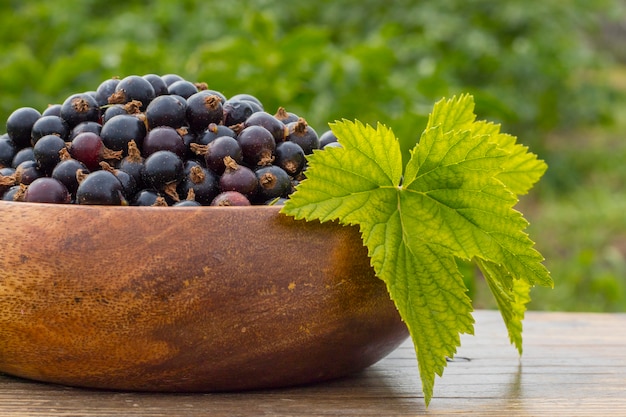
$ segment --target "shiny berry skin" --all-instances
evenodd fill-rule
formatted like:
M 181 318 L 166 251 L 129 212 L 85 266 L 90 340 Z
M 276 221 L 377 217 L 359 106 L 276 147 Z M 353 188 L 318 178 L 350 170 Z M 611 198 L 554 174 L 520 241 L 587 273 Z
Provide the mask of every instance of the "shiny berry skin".
M 262 126 L 270 132 L 274 138 L 276 143 L 279 143 L 284 141 L 289 132 L 285 124 L 275 117 L 267 112 L 262 111 L 260 112 L 256 112 L 249 116 L 243 123 L 244 128 L 251 126 Z
M 33 145 L 42 137 L 51 134 L 55 134 L 65 140 L 69 137 L 70 129 L 65 121 L 60 116 L 42 116 L 34 123 L 31 132 L 31 144 Z
M 130 205 L 135 206 L 154 206 L 157 202 L 157 201 L 161 196 L 156 190 L 150 189 L 142 189 L 136 193 L 132 200 Z M 165 203 L 165 199 L 161 200 Z
M 204 132 L 198 133 L 197 143 L 201 144 L 206 145 L 211 142 L 215 139 L 221 136 L 229 136 L 236 139 L 237 135 L 236 132 L 232 129 L 224 125 L 214 124 L 216 123 L 211 123 Z
M 47 106 L 47 108 L 40 114 L 43 116 L 49 116 L 51 115 L 60 117 L 60 114 L 61 104 L 51 104 Z
M 66 204 L 70 202 L 71 200 L 70 194 L 65 186 L 59 181 L 53 178 L 47 177 L 42 177 L 33 181 L 26 190 L 24 197 L 24 202 L 51 203 Z
M 84 132 L 77 135 L 72 141 L 69 148 L 69 152 L 72 157 L 84 164 L 87 169 L 91 171 L 97 170 L 100 168 L 99 163 L 103 160 L 104 144 L 100 136 L 92 132 Z
M 15 169 L 15 176 L 17 183 L 28 185 L 38 178 L 46 176 L 38 167 L 36 161 L 32 160 L 26 160 L 18 165 Z
M 108 100 L 110 104 L 125 104 L 135 100 L 141 102 L 140 110 L 144 111 L 149 104 L 156 96 L 154 89 L 149 81 L 142 77 L 137 75 L 130 75 L 120 80 L 120 82 L 116 85 L 115 92 L 110 96 Z
M 186 125 L 186 102 L 184 102 L 171 95 L 159 95 L 146 108 L 145 114 L 149 130 L 161 126 L 168 126 L 174 128 L 178 128 Z
M 302 172 L 306 165 L 306 157 L 302 148 L 297 143 L 289 141 L 279 143 L 276 148 L 274 164 L 280 167 L 287 172 L 290 176 L 295 177 Z
M 277 111 L 274 115 L 277 119 L 281 121 L 285 125 L 289 123 L 298 121 L 299 117 L 299 116 L 294 113 L 286 111 L 284 107 L 279 107 Z
M 184 78 L 177 74 L 172 73 L 168 74 L 165 74 L 161 76 L 162 79 L 168 87 L 172 84 L 177 81 L 184 80 Z
M 319 138 L 315 130 L 310 126 L 308 124 L 305 119 L 301 118 L 296 122 L 288 123 L 289 134 L 286 139 L 287 140 L 294 142 L 301 146 L 306 155 L 311 154 L 316 149 L 320 148 Z
M 151 84 L 153 88 L 155 93 L 155 97 L 168 94 L 167 85 L 161 76 L 154 74 L 146 74 L 142 76 Z
M 51 173 L 55 166 L 60 162 L 61 158 L 60 151 L 66 148 L 65 141 L 56 135 L 46 135 L 38 140 L 33 147 L 33 154 L 36 162 L 39 169 L 47 175 Z
M 70 129 L 82 122 L 90 121 L 95 122 L 100 122 L 100 109 L 96 100 L 91 94 L 83 93 L 70 95 L 62 104 L 60 112 L 60 116 L 67 124 Z
M 337 137 L 335 135 L 332 131 L 333 130 L 327 130 L 319 136 L 319 147 L 322 148 L 330 143 L 333 143 L 338 141 Z
M 127 205 L 127 201 L 124 197 L 123 193 L 124 191 L 121 183 L 113 173 L 107 170 L 100 170 L 89 173 L 80 183 L 76 192 L 76 201 L 78 204 L 95 205 Z
M 200 91 L 192 95 L 187 98 L 186 118 L 189 127 L 192 132 L 202 132 L 206 130 L 211 123 L 218 124 L 223 120 L 223 111 L 222 102 L 220 97 L 204 91 Z
M 198 165 L 195 165 L 190 168 L 188 173 L 186 173 L 184 180 L 180 182 L 177 190 L 182 199 L 189 194 L 189 190 L 193 190 L 195 197 L 193 199 L 202 205 L 209 205 L 219 192 L 219 178 L 211 171 Z
M 147 157 L 144 162 L 143 178 L 146 184 L 157 190 L 162 190 L 168 185 L 173 184 L 177 184 L 184 179 L 184 167 L 182 159 L 172 151 L 162 150 L 154 153 Z
M 13 159 L 11 162 L 11 167 L 16 169 L 18 165 L 25 161 L 35 161 L 35 159 L 33 151 L 33 147 L 27 147 L 21 149 L 15 154 Z
M 89 121 L 85 121 L 87 122 L 82 122 L 75 126 L 70 132 L 68 139 L 68 141 L 72 141 L 79 133 L 87 132 L 91 132 L 100 135 L 102 126 L 99 122 Z
M 249 197 L 253 196 L 256 192 L 258 187 L 258 180 L 254 171 L 247 167 L 236 163 L 235 161 L 227 157 L 225 162 L 226 168 L 224 172 L 219 179 L 219 184 L 221 192 L 228 191 L 236 191 Z
M 7 136 L 5 137 L 0 137 L 0 168 L 5 167 L 10 167 L 17 151 L 14 142 Z
M 237 138 L 242 151 L 243 162 L 250 167 L 268 165 L 273 162 L 276 145 L 275 139 L 267 129 L 261 126 L 256 125 L 252 125 L 243 129 L 239 134 Z
M 95 98 L 99 106 L 104 106 L 108 104 L 108 98 L 114 93 L 116 88 L 120 81 L 120 79 L 116 78 L 110 78 L 100 83 L 96 89 Z
M 148 131 L 144 139 L 142 147 L 142 154 L 146 157 L 160 150 L 167 150 L 175 153 L 181 158 L 185 158 L 187 150 L 187 148 L 181 136 L 177 130 L 168 126 L 160 126 Z
M 224 158 L 229 157 L 239 164 L 243 162 L 241 146 L 237 140 L 229 136 L 223 136 L 217 138 L 209 143 L 207 146 L 207 150 L 204 156 L 206 165 L 210 169 L 218 175 L 222 175 L 225 170 Z
M 217 195 L 213 200 L 210 205 L 213 206 L 250 206 L 251 204 L 249 199 L 244 195 L 236 191 L 226 191 Z
M 253 107 L 258 111 L 263 111 L 263 105 L 261 101 L 256 97 L 250 94 L 244 93 L 240 93 L 230 97 L 230 100 L 237 101 L 237 100 L 241 100 L 253 103 Z
M 276 198 L 285 197 L 291 192 L 291 177 L 281 168 L 274 165 L 258 168 L 255 172 L 258 179 L 259 186 L 257 195 L 255 195 L 255 199 L 262 202 Z
M 106 122 L 102 127 L 100 135 L 105 146 L 112 150 L 118 151 L 120 150 L 127 154 L 128 150 L 128 144 L 132 139 L 141 149 L 146 132 L 146 127 L 143 121 L 133 115 L 119 115 L 115 116 Z
M 198 92 L 198 88 L 191 82 L 186 80 L 178 80 L 168 86 L 168 93 L 172 95 L 178 95 L 186 99 L 187 99 L 194 94 Z
M 61 160 L 54 168 L 50 176 L 64 184 L 66 188 L 71 195 L 75 195 L 79 184 L 78 177 L 78 171 L 83 175 L 90 174 L 84 164 L 77 160 L 72 158 Z
M 39 111 L 30 107 L 23 107 L 17 109 L 10 114 L 6 122 L 6 131 L 9 137 L 17 148 L 20 149 L 31 145 L 31 133 L 33 126 L 41 116 Z
M 223 124 L 230 127 L 242 123 L 257 110 L 253 102 L 245 100 L 232 100 L 230 99 L 223 103 Z

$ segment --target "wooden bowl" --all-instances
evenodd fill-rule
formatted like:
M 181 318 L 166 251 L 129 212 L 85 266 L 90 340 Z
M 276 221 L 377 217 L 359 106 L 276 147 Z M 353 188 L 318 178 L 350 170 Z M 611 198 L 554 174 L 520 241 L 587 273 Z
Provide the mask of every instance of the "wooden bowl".
M 37 380 L 93 388 L 168 392 L 227 391 L 290 386 L 332 379 L 363 369 L 383 358 L 407 338 L 408 333 L 382 281 L 375 277 L 357 228 L 295 220 L 279 213 L 279 207 L 112 207 L 0 202 L 0 223 L 2 227 L 2 254 L 0 258 L 0 372 Z

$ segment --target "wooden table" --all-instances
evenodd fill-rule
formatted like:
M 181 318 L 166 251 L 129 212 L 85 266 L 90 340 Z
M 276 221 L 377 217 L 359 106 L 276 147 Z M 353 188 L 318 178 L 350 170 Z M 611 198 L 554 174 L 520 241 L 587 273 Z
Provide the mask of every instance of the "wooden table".
M 524 341 L 524 354 L 521 360 L 510 344 L 498 312 L 479 310 L 476 314 L 475 336 L 464 336 L 456 359 L 448 364 L 443 377 L 436 381 L 434 397 L 428 409 L 424 406 L 412 344 L 408 341 L 386 358 L 364 371 L 343 379 L 312 386 L 257 392 L 221 394 L 167 394 L 112 392 L 79 389 L 34 382 L 0 375 L 0 416 L 319 416 L 486 416 L 626 416 L 626 314 L 597 314 L 529 312 L 525 320 Z

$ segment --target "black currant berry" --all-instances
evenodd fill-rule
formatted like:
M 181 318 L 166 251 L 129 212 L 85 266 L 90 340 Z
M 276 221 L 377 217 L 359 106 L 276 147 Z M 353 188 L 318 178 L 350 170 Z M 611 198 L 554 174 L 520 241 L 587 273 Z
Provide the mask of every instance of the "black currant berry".
M 6 167 L 10 167 L 15 156 L 17 152 L 16 147 L 13 141 L 7 136 L 5 137 L 0 137 L 0 168 Z
M 227 191 L 219 194 L 214 198 L 210 205 L 213 206 L 250 206 L 251 204 L 249 199 L 244 195 L 236 191 Z
M 289 141 L 279 143 L 276 147 L 274 164 L 280 167 L 292 177 L 296 177 L 306 167 L 306 158 L 303 149 L 297 143 Z
M 184 80 L 185 79 L 181 76 L 177 74 L 165 74 L 161 76 L 162 79 L 168 87 L 175 82 L 178 81 Z
M 187 149 L 182 137 L 178 131 L 172 127 L 166 126 L 160 126 L 148 131 L 144 139 L 142 147 L 142 154 L 146 157 L 160 150 L 167 150 L 173 152 L 183 159 L 185 158 Z
M 301 146 L 306 155 L 311 154 L 316 149 L 320 149 L 319 138 L 314 129 L 310 126 L 308 124 L 304 118 L 300 118 L 297 122 L 288 123 L 289 134 L 286 139 L 295 143 Z
M 332 131 L 333 130 L 327 130 L 319 136 L 319 147 L 322 148 L 328 144 L 330 143 L 337 142 L 338 139 Z
M 52 134 L 56 134 L 64 140 L 68 139 L 70 130 L 66 122 L 60 116 L 42 116 L 33 124 L 31 132 L 31 144 L 34 145 L 41 137 Z
M 156 190 L 147 188 L 141 190 L 137 192 L 131 202 L 131 205 L 136 206 L 152 206 L 163 205 L 168 206 L 165 200 Z
M 79 184 L 79 176 L 86 176 L 89 172 L 83 163 L 71 157 L 62 160 L 55 166 L 51 174 L 51 177 L 63 183 L 71 195 L 75 195 Z
M 41 114 L 43 116 L 56 116 L 60 117 L 60 114 L 61 104 L 49 104 L 46 108 Z
M 223 103 L 223 124 L 230 127 L 242 123 L 257 110 L 253 102 L 246 100 L 232 100 L 230 99 Z
M 78 204 L 97 205 L 127 205 L 127 201 L 124 197 L 123 193 L 124 191 L 121 183 L 113 173 L 107 170 L 100 170 L 89 173 L 80 183 L 76 192 L 76 201 Z
M 99 122 L 91 121 L 85 121 L 87 122 L 82 122 L 75 126 L 70 132 L 68 139 L 70 141 L 74 139 L 79 133 L 87 132 L 91 132 L 100 135 L 102 126 Z
M 211 94 L 205 91 L 200 91 L 188 97 L 187 100 L 186 117 L 188 125 L 192 132 L 202 132 L 206 130 L 211 123 L 218 124 L 223 120 L 223 110 L 221 98 L 219 96 Z
M 135 100 L 141 102 L 140 110 L 144 111 L 149 104 L 156 96 L 154 89 L 149 81 L 138 75 L 130 75 L 120 80 L 115 89 L 115 91 L 108 99 L 109 104 L 125 104 Z
M 35 179 L 46 176 L 38 167 L 36 161 L 32 160 L 28 160 L 19 164 L 15 169 L 15 176 L 17 183 L 27 185 L 31 184 Z
M 252 125 L 243 129 L 239 134 L 237 138 L 242 151 L 243 162 L 250 167 L 269 165 L 273 162 L 276 145 L 275 139 L 267 129 L 258 125 Z
M 146 74 L 142 76 L 151 84 L 153 88 L 155 93 L 155 97 L 163 95 L 168 94 L 167 85 L 161 76 L 154 74 Z
M 291 177 L 281 168 L 274 165 L 262 167 L 255 171 L 259 183 L 258 192 L 255 199 L 261 202 L 281 197 L 285 197 L 291 192 Z
M 226 157 L 224 162 L 226 167 L 224 172 L 219 179 L 219 184 L 221 192 L 228 191 L 236 191 L 249 197 L 254 195 L 256 193 L 258 186 L 258 180 L 255 173 L 249 168 L 245 166 L 237 164 L 232 158 Z
M 276 143 L 279 143 L 284 141 L 289 132 L 285 124 L 274 116 L 266 112 L 262 111 L 260 112 L 256 112 L 249 116 L 243 123 L 244 128 L 251 126 L 262 126 L 270 132 L 274 138 Z
M 118 168 L 126 172 L 132 176 L 135 180 L 136 184 L 138 188 L 144 188 L 145 184 L 144 185 L 143 180 L 144 158 L 142 156 L 140 151 L 134 141 L 130 141 L 128 147 L 128 155 L 123 158 L 120 162 Z
M 139 117 L 127 114 L 125 115 L 119 115 L 115 116 L 106 122 L 102 127 L 100 135 L 105 146 L 111 150 L 122 151 L 125 155 L 128 151 L 128 143 L 133 139 L 139 148 L 141 148 L 146 134 L 146 127 L 143 121 Z
M 163 149 L 152 154 L 145 159 L 144 164 L 143 177 L 145 184 L 159 191 L 163 191 L 172 197 L 175 193 L 176 187 L 184 178 L 184 167 L 182 159 L 174 153 Z
M 38 140 L 33 147 L 33 152 L 35 160 L 39 169 L 47 175 L 51 174 L 51 173 L 54 168 L 61 160 L 61 155 L 60 153 L 62 149 L 66 149 L 65 141 L 58 136 L 54 135 L 46 135 Z
M 16 169 L 18 165 L 25 161 L 35 161 L 35 159 L 33 151 L 33 147 L 25 147 L 27 148 L 23 148 L 16 153 L 11 163 L 11 167 Z
M 53 203 L 66 204 L 70 202 L 71 198 L 69 193 L 65 186 L 59 181 L 53 178 L 47 177 L 42 177 L 33 181 L 26 190 L 24 197 L 24 202 Z
M 63 102 L 60 112 L 60 116 L 67 124 L 70 129 L 82 122 L 90 121 L 95 122 L 100 122 L 100 108 L 96 100 L 92 95 L 85 93 L 78 93 L 70 96 Z
M 69 152 L 71 156 L 84 164 L 88 170 L 93 171 L 98 170 L 100 166 L 100 162 L 106 160 L 120 160 L 122 157 L 122 151 L 112 151 L 105 146 L 101 137 L 93 132 L 84 132 L 77 135 L 70 144 L 69 148 Z
M 208 125 L 206 130 L 198 135 L 197 143 L 202 145 L 206 145 L 211 142 L 215 139 L 221 136 L 229 136 L 233 138 L 237 138 L 237 133 L 232 129 L 224 125 L 213 123 Z
M 161 126 L 168 126 L 174 128 L 178 128 L 187 124 L 186 117 L 186 103 L 171 95 L 159 95 L 146 108 L 145 114 L 149 130 Z
M 240 93 L 230 97 L 230 100 L 236 101 L 239 100 L 247 101 L 253 103 L 253 107 L 258 111 L 263 111 L 263 105 L 261 101 L 256 97 L 250 94 L 244 93 Z
M 178 194 L 182 197 L 187 196 L 190 190 L 194 193 L 194 200 L 203 205 L 209 205 L 219 192 L 219 178 L 211 171 L 198 165 L 195 165 L 190 168 L 184 179 L 178 186 Z
M 120 81 L 120 78 L 110 78 L 100 83 L 96 89 L 95 99 L 99 106 L 104 106 L 108 104 L 108 98 L 114 93 L 116 88 Z
M 188 99 L 192 95 L 199 91 L 195 84 L 189 81 L 185 80 L 178 80 L 168 86 L 168 93 L 172 95 L 178 95 L 186 99 Z
M 17 148 L 20 149 L 31 145 L 31 133 L 33 126 L 41 116 L 39 111 L 30 107 L 23 107 L 15 110 L 9 116 L 6 123 L 6 131 L 9 137 Z
M 206 152 L 204 155 L 206 166 L 218 175 L 222 175 L 225 170 L 224 158 L 229 157 L 239 164 L 243 162 L 241 146 L 237 140 L 229 136 L 223 136 L 217 138 L 208 144 L 206 148 Z

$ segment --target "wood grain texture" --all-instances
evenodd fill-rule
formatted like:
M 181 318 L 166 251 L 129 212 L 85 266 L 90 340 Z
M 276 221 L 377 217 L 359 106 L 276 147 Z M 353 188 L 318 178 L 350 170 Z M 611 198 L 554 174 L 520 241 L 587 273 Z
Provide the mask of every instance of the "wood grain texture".
M 529 312 L 525 321 L 524 338 L 524 354 L 520 359 L 508 340 L 499 313 L 492 311 L 477 311 L 475 336 L 464 336 L 457 357 L 449 363 L 443 377 L 436 381 L 434 397 L 429 408 L 425 409 L 417 372 L 412 343 L 406 342 L 384 359 L 364 371 L 338 380 L 296 388 L 220 394 L 164 394 L 115 392 L 80 389 L 28 381 L 7 376 L 0 376 L 0 415 L 23 416 L 252 416 L 419 416 L 626 416 L 626 314 L 601 314 Z
M 328 223 L 298 221 L 278 213 L 280 207 L 214 207 L 210 208 L 106 207 L 0 202 L 0 216 L 6 236 L 14 237 L 4 246 L 0 262 L 0 371 L 21 377 L 82 387 L 141 391 L 198 392 L 284 387 L 336 378 L 363 369 L 384 357 L 407 338 L 408 333 L 382 281 L 376 278 L 357 228 Z

